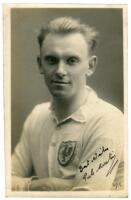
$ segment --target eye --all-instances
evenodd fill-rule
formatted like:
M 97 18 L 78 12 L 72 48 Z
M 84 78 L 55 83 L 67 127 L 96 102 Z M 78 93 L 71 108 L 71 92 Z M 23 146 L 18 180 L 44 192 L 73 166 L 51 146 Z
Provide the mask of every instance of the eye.
M 67 59 L 67 63 L 70 65 L 74 65 L 78 63 L 79 63 L 79 59 L 76 57 L 70 57 Z
M 48 63 L 46 64 L 53 65 L 55 64 L 58 63 L 58 58 L 54 56 L 50 56 L 52 55 L 48 56 L 45 56 L 44 60 Z

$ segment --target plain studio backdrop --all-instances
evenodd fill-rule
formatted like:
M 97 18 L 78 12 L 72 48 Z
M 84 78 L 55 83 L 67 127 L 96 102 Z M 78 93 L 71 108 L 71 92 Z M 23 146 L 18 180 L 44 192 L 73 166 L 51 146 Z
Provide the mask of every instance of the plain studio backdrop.
M 98 30 L 99 34 L 99 45 L 97 48 L 96 53 L 98 57 L 98 62 L 96 71 L 88 81 L 88 85 L 92 87 L 95 91 L 96 89 L 98 95 L 105 100 L 111 103 L 123 111 L 123 32 L 122 9 L 118 8 L 56 8 L 13 8 L 11 11 L 11 111 L 12 115 L 11 117 L 12 149 L 12 153 L 20 137 L 24 121 L 35 105 L 40 103 L 45 102 L 50 100 L 50 95 L 44 81 L 43 76 L 39 74 L 38 66 L 36 59 L 39 54 L 39 48 L 37 40 L 37 36 L 43 24 L 45 24 L 49 21 L 57 17 L 67 16 L 71 16 L 75 18 L 80 18 L 83 22 L 88 24 L 94 27 Z

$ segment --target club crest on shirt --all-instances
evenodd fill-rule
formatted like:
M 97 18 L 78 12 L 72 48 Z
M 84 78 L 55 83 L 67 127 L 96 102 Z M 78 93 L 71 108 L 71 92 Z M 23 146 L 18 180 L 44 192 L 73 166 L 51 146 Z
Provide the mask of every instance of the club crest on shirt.
M 58 160 L 60 165 L 65 166 L 74 158 L 76 147 L 76 141 L 64 141 L 66 142 L 62 142 L 59 147 L 58 154 Z

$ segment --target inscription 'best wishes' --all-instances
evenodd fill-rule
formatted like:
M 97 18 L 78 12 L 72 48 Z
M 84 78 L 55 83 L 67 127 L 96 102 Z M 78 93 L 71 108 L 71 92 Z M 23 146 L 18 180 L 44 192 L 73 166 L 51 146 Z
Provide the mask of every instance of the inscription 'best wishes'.
M 82 165 L 79 166 L 80 173 L 83 173 L 83 178 L 86 182 L 86 180 L 91 178 L 97 173 L 110 163 L 109 169 L 107 170 L 106 177 L 108 177 L 112 172 L 118 161 L 118 159 L 117 159 L 115 154 L 114 151 L 110 151 L 108 147 L 105 147 L 103 146 L 99 148 L 98 151 L 93 154 L 91 158 L 86 161 L 86 164 Z M 99 160 L 100 157 L 104 159 L 100 162 L 98 162 L 98 164 L 96 168 L 90 166 L 97 160 L 99 161 Z M 88 174 L 87 172 L 87 168 L 88 170 L 89 166 L 91 167 L 91 168 L 90 169 Z M 104 155 L 107 154 L 106 156 Z

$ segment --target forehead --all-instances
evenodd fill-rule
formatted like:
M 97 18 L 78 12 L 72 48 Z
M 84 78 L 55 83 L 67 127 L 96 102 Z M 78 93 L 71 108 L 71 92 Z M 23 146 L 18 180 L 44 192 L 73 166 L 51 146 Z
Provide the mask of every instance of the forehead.
M 88 52 L 88 46 L 83 35 L 80 33 L 75 33 L 61 34 L 49 33 L 45 38 L 45 39 L 42 46 L 42 52 L 45 53 L 55 52 L 58 53 L 75 53 L 85 56 L 83 55 L 87 56 Z

